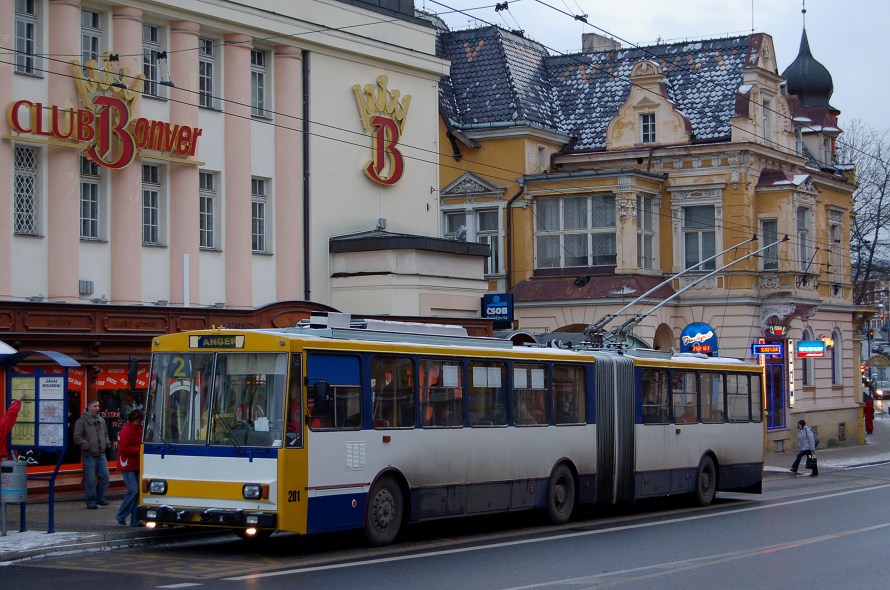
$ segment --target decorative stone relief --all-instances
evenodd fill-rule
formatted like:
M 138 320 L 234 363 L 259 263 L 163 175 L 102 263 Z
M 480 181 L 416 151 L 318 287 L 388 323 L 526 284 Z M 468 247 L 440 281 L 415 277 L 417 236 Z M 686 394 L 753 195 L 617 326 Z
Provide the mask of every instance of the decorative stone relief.
M 695 285 L 693 288 L 697 290 L 714 289 L 717 287 L 717 276 L 711 276 Z M 701 277 L 692 277 L 686 276 L 679 279 L 681 289 L 686 288 Z
M 781 323 L 796 310 L 795 305 L 788 303 L 784 303 L 782 304 L 769 304 L 761 307 L 761 328 L 763 331 L 767 330 L 770 320 L 774 317 L 778 318 Z
M 759 274 L 758 285 L 759 289 L 764 290 L 774 290 L 779 288 L 779 278 L 778 274 Z
M 490 188 L 485 186 L 472 177 L 465 177 L 451 187 L 448 188 L 447 191 L 443 191 L 443 196 L 448 196 L 490 193 L 492 192 Z

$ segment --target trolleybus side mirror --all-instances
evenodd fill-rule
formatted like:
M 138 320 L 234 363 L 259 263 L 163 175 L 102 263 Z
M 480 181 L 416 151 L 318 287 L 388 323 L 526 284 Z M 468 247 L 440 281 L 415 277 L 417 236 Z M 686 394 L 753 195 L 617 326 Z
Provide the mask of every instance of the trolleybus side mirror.
M 312 394 L 314 407 L 313 410 L 313 415 L 321 415 L 329 412 L 329 398 L 328 400 L 329 384 L 327 381 L 316 381 L 312 387 Z

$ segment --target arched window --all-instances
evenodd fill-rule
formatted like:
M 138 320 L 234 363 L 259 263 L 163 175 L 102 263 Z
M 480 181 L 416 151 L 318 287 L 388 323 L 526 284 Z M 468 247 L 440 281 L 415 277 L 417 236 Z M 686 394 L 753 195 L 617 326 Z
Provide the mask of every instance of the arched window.
M 842 339 L 840 331 L 836 329 L 832 332 L 833 345 L 833 349 L 831 350 L 832 385 L 839 385 L 843 383 L 843 365 L 842 360 L 843 356 Z
M 811 386 L 815 385 L 815 364 L 813 360 L 814 359 L 806 358 L 801 359 L 802 364 L 801 369 L 803 381 L 803 385 L 807 386 Z M 807 341 L 813 341 L 813 332 L 808 328 L 806 328 L 803 333 L 802 340 Z

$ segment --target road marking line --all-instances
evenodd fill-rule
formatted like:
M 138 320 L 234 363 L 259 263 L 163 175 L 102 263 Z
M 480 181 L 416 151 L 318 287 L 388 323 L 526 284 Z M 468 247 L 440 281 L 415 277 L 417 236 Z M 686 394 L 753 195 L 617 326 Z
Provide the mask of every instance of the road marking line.
M 711 518 L 779 507 L 883 489 L 890 487 L 890 483 L 867 488 L 843 491 L 810 498 L 802 498 L 780 502 L 774 504 L 753 506 L 698 515 L 674 518 L 653 522 L 639 523 L 589 531 L 581 531 L 539 538 L 526 539 L 421 553 L 326 565 L 316 566 L 222 578 L 227 581 L 237 581 L 348 568 L 464 553 L 522 545 L 556 541 L 615 532 L 659 526 L 681 522 Z

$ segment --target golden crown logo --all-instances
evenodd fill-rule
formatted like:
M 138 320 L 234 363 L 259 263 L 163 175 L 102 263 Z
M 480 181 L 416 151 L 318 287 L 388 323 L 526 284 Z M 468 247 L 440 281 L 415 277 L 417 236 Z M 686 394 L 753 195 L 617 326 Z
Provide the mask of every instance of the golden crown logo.
M 388 90 L 388 78 L 385 74 L 377 77 L 376 84 L 366 84 L 363 89 L 358 83 L 352 86 L 360 115 L 363 127 L 368 132 L 373 132 L 373 126 L 371 121 L 375 115 L 387 116 L 396 122 L 400 133 L 404 132 L 404 126 L 412 95 L 406 95 L 400 98 L 400 90 Z
M 70 62 L 79 96 L 83 105 L 88 107 L 92 105 L 95 96 L 110 93 L 123 100 L 128 109 L 132 108 L 137 97 L 142 93 L 145 77 L 141 72 L 135 75 L 126 67 L 111 70 L 111 66 L 118 63 L 118 56 L 107 51 L 102 54 L 102 61 L 104 65 L 100 68 L 96 60 L 90 60 L 82 65 L 76 60 Z

